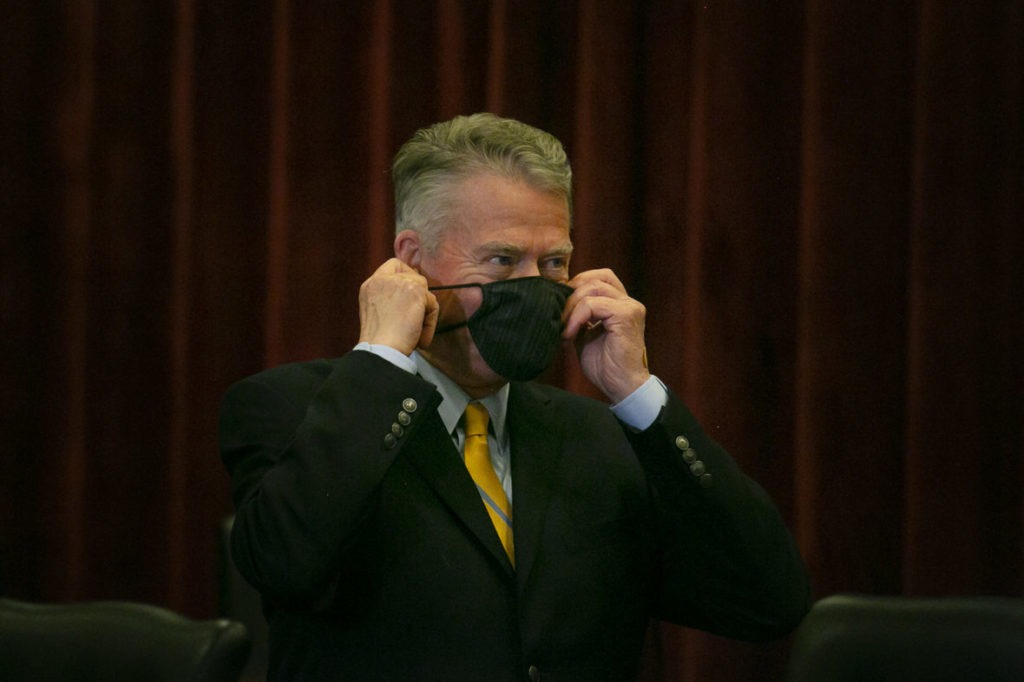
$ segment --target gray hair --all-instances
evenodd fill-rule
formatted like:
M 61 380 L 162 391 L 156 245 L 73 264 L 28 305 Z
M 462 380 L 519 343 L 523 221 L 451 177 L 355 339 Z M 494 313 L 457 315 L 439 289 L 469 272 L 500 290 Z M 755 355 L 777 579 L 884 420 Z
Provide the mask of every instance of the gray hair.
M 451 185 L 473 175 L 487 173 L 525 182 L 532 187 L 564 198 L 571 216 L 572 208 L 572 171 L 562 144 L 551 134 L 515 120 L 484 113 L 462 116 L 418 130 L 401 148 L 393 161 L 391 173 L 395 193 L 396 233 L 408 229 L 420 234 L 425 248 L 430 252 L 438 245 L 441 233 L 450 221 L 451 201 L 447 191 Z

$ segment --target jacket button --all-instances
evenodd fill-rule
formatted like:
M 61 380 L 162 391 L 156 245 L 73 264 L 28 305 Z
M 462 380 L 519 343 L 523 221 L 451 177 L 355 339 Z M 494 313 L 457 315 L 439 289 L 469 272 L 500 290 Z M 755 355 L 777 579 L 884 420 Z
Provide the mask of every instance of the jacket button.
M 531 682 L 538 682 L 541 678 L 540 671 L 538 667 L 534 665 L 530 665 L 528 669 L 528 677 Z
M 706 468 L 703 462 L 698 460 L 690 465 L 690 470 L 693 475 L 698 478 L 702 477 L 706 472 Z
M 690 448 L 687 448 L 682 451 L 682 459 L 688 464 L 692 464 L 697 461 L 696 451 Z
M 684 436 L 680 436 L 676 437 L 675 442 L 676 447 L 681 450 L 687 450 L 690 446 L 688 439 Z
M 408 412 L 403 411 L 398 413 L 397 418 L 398 423 L 403 426 L 409 426 L 412 420 Z
M 395 447 L 397 443 L 397 438 L 393 434 L 389 433 L 384 436 L 384 447 L 387 449 L 391 449 Z
M 403 399 L 402 406 L 403 410 L 409 413 L 415 412 L 418 407 L 417 403 L 414 399 L 410 398 Z
M 711 487 L 713 484 L 713 478 L 711 473 L 705 473 L 700 477 L 699 482 L 701 486 L 706 489 Z

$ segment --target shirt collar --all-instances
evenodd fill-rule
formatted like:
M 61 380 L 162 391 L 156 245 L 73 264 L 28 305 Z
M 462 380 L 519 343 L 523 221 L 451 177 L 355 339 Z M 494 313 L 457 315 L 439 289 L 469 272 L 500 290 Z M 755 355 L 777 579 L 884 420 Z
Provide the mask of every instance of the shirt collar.
M 418 374 L 426 380 L 436 386 L 443 399 L 438 408 L 438 412 L 448 432 L 454 433 L 471 398 L 450 378 L 431 364 L 416 351 L 410 355 L 416 364 Z M 498 442 L 504 442 L 509 389 L 507 382 L 495 393 L 477 401 L 486 407 L 490 416 L 491 427 Z

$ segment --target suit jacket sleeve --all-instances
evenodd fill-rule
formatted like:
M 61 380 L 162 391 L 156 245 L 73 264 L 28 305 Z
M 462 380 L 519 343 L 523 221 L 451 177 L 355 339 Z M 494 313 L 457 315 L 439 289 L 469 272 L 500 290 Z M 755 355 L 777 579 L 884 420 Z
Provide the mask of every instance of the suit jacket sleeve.
M 660 618 L 725 636 L 751 641 L 767 640 L 781 636 L 794 629 L 809 608 L 810 588 L 804 565 L 794 541 L 777 510 L 763 488 L 742 473 L 733 459 L 706 434 L 696 419 L 679 399 L 672 395 L 654 424 L 642 433 L 627 429 L 627 435 L 647 475 L 654 497 L 658 521 L 659 575 L 653 610 Z
M 241 381 L 228 390 L 222 405 L 219 428 L 221 455 L 232 479 L 236 515 L 232 535 L 232 554 L 241 573 L 266 595 L 314 606 L 330 598 L 331 583 L 348 546 L 352 544 L 373 507 L 379 484 L 405 443 L 441 401 L 434 386 L 367 352 L 354 351 L 339 359 L 281 366 Z

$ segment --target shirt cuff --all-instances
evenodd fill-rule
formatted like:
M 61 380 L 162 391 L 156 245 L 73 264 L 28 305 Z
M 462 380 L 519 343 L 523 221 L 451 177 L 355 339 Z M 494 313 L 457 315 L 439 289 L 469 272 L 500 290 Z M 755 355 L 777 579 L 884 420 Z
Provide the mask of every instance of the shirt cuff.
M 652 425 L 668 401 L 668 392 L 664 384 L 656 377 L 652 375 L 645 383 L 624 399 L 611 407 L 613 414 L 621 421 L 627 425 L 639 431 L 645 430 Z
M 380 344 L 371 344 L 367 342 L 360 342 L 355 346 L 353 350 L 370 352 L 386 360 L 397 367 L 411 374 L 416 374 L 416 365 L 414 360 L 396 349 L 386 345 Z

